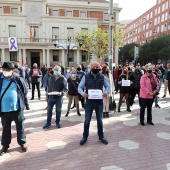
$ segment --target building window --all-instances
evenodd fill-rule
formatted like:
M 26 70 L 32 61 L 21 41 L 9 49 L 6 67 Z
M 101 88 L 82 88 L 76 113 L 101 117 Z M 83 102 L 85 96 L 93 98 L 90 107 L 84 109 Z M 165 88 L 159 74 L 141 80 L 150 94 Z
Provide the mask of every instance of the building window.
M 74 28 L 67 28 L 67 37 L 70 38 L 71 36 L 71 39 L 74 39 Z
M 3 12 L 3 8 L 1 6 L 0 8 L 0 14 L 4 13 Z
M 57 10 L 52 10 L 52 16 L 58 16 L 59 15 L 59 11 Z
M 170 30 L 170 21 L 168 24 L 168 30 Z
M 86 12 L 84 11 L 80 11 L 80 17 L 82 18 L 86 18 Z
M 72 16 L 72 11 L 66 11 L 66 16 L 68 17 L 72 17 L 73 15 Z
M 74 62 L 74 50 L 70 50 L 69 53 L 69 60 L 70 62 Z
M 18 8 L 11 8 L 11 14 L 18 14 Z
M 82 34 L 87 33 L 88 33 L 88 28 L 81 28 L 81 32 Z
M 108 13 L 104 13 L 104 21 L 109 21 L 109 17 Z
M 161 21 L 163 22 L 164 21 L 165 15 L 163 14 L 162 13 L 162 17 Z
M 160 12 L 160 5 L 158 8 L 158 15 Z
M 54 52 L 53 50 L 53 61 L 55 62 L 59 62 L 59 50 L 55 50 Z
M 86 51 L 82 51 L 81 61 L 83 62 L 87 62 L 88 58 L 88 52 Z
M 52 27 L 52 39 L 58 39 L 59 37 L 59 28 L 57 27 Z
M 17 61 L 17 52 L 16 51 L 12 51 L 11 53 L 10 51 L 10 61 Z
M 16 37 L 16 26 L 13 25 L 9 25 L 9 37 Z

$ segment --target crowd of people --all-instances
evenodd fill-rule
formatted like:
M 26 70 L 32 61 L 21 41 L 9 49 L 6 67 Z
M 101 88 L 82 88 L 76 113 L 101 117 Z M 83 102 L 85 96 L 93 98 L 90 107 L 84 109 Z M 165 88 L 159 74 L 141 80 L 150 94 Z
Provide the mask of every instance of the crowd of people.
M 135 96 L 138 95 L 140 112 L 140 124 L 145 127 L 144 114 L 147 107 L 147 124 L 154 125 L 152 121 L 152 106 L 155 102 L 155 107 L 160 108 L 159 101 L 159 92 L 163 82 L 164 84 L 164 94 L 162 98 L 167 97 L 167 88 L 170 94 L 170 62 L 165 69 L 162 64 L 156 64 L 156 65 L 149 63 L 142 67 L 137 63 L 135 67 L 132 63 L 127 63 L 124 65 L 117 65 L 112 68 L 112 70 L 109 69 L 108 63 L 100 64 L 94 61 L 88 65 L 86 70 L 83 65 L 78 64 L 74 67 L 70 67 L 64 68 L 61 63 L 53 67 L 47 68 L 44 64 L 39 70 L 37 63 L 34 63 L 32 70 L 25 65 L 21 67 L 19 62 L 12 63 L 8 62 L 4 62 L 1 68 L 0 89 L 1 93 L 0 102 L 2 129 L 3 127 L 1 141 L 2 147 L 0 154 L 1 155 L 8 150 L 11 140 L 11 122 L 14 120 L 16 124 L 17 132 L 17 139 L 18 143 L 21 147 L 22 151 L 27 152 L 26 137 L 24 129 L 24 109 L 30 110 L 28 99 L 27 97 L 28 89 L 32 89 L 32 96 L 30 100 L 34 100 L 34 92 L 36 86 L 38 93 L 38 99 L 41 100 L 41 93 L 40 88 L 43 87 L 46 93 L 47 108 L 47 118 L 43 129 L 47 129 L 51 126 L 52 112 L 55 104 L 56 118 L 56 127 L 61 128 L 60 118 L 61 116 L 63 100 L 64 94 L 68 99 L 68 104 L 65 116 L 68 117 L 70 113 L 70 109 L 76 108 L 77 115 L 81 117 L 79 101 L 81 102 L 81 106 L 85 111 L 85 117 L 83 137 L 80 142 L 80 145 L 84 145 L 88 139 L 89 133 L 89 128 L 93 110 L 95 110 L 96 114 L 99 140 L 104 144 L 108 144 L 107 138 L 105 140 L 103 129 L 103 118 L 109 118 L 109 109 L 110 101 L 114 99 L 114 95 L 119 93 L 119 99 L 117 111 L 121 112 L 122 103 L 126 103 L 127 108 L 127 112 L 131 112 L 131 108 L 134 103 Z M 10 106 L 4 101 L 9 101 L 11 105 Z

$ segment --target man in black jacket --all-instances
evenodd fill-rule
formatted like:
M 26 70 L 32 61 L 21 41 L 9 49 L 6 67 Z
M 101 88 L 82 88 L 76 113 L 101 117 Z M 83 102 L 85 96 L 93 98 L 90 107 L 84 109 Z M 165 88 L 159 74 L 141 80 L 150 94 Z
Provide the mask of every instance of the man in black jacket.
M 20 145 L 23 152 L 27 152 L 26 140 L 26 136 L 24 128 L 24 111 L 25 105 L 27 101 L 24 99 L 28 98 L 26 96 L 28 91 L 25 83 L 24 79 L 20 77 L 15 74 L 13 74 L 13 72 L 15 68 L 13 64 L 13 63 L 8 62 L 4 62 L 2 67 L 3 69 L 3 74 L 0 75 L 0 104 L 1 102 L 0 109 L 1 116 L 2 130 L 1 144 L 3 146 L 0 152 L 0 155 L 6 153 L 8 149 L 11 142 L 11 125 L 12 121 L 15 121 L 17 132 L 17 141 L 19 145 Z
M 138 94 L 139 102 L 139 106 L 140 104 L 139 92 L 140 90 L 140 80 L 142 76 L 142 74 L 140 70 L 140 66 L 138 64 L 135 69 L 135 72 L 132 72 L 130 76 L 131 76 L 131 79 L 133 83 L 132 86 L 130 94 L 130 106 L 132 106 L 134 102 L 134 97 L 135 99 L 136 94 Z
M 42 74 L 41 70 L 37 68 L 37 64 L 35 62 L 33 65 L 33 69 L 30 71 L 29 76 L 31 77 L 32 89 L 32 98 L 29 100 L 34 100 L 34 96 L 35 86 L 36 86 L 38 93 L 38 99 L 40 100 L 41 99 L 40 88 L 40 83 L 42 75 Z

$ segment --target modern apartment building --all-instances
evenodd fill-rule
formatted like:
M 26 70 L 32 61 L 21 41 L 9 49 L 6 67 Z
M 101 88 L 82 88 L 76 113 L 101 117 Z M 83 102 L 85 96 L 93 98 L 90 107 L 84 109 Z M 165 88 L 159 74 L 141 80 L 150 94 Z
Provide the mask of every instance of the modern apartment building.
M 132 43 L 143 44 L 150 41 L 152 39 L 162 35 L 162 34 L 166 34 L 170 33 L 170 0 L 156 0 L 156 5 L 154 6 L 136 19 L 126 26 L 124 29 L 125 36 L 124 45 Z
M 108 14 L 109 6 L 109 2 L 102 0 L 0 0 L 0 60 L 1 58 L 0 65 L 5 61 L 14 61 L 18 60 L 23 64 L 27 63 L 30 67 L 36 62 L 39 66 L 43 64 L 47 64 L 47 67 L 57 64 L 61 61 L 64 66 L 67 66 L 68 60 L 68 47 L 69 49 L 69 66 L 75 66 L 75 64 L 80 63 L 87 65 L 87 62 L 90 60 L 87 51 L 80 51 L 78 48 L 78 44 L 76 44 L 74 40 L 77 33 L 85 32 L 86 31 L 95 29 L 100 26 L 102 28 L 107 29 L 109 24 L 109 18 Z M 118 22 L 120 9 L 117 4 L 114 4 L 114 18 L 115 22 Z M 14 45 L 18 47 L 18 51 L 15 51 Z M 12 37 L 17 39 L 9 39 Z M 93 56 L 94 61 L 96 56 Z M 57 44 L 55 48 L 54 44 Z

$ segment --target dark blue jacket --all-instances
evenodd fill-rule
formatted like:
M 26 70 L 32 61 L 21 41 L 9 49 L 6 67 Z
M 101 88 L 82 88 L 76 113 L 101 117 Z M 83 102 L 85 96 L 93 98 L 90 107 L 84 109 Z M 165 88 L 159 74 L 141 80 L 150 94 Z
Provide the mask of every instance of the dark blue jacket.
M 85 80 L 86 84 L 85 82 L 86 89 L 86 93 L 88 93 L 88 89 L 99 89 L 103 91 L 104 81 L 104 75 L 100 74 L 96 74 L 98 75 L 95 77 L 91 74 L 91 72 L 85 75 Z
M 29 74 L 29 75 L 31 78 L 31 83 L 37 83 L 41 81 L 42 73 L 40 69 L 37 69 L 39 73 L 39 76 L 36 76 L 32 77 L 33 73 L 33 69 L 32 68 Z
M 16 83 L 18 96 L 19 106 L 19 111 L 23 113 L 25 106 L 29 105 L 28 104 L 27 96 L 28 90 L 25 82 L 23 78 L 18 76 L 15 74 L 13 74 L 12 81 Z M 4 77 L 3 79 L 2 74 L 0 74 L 0 94 L 1 92 L 2 84 Z

